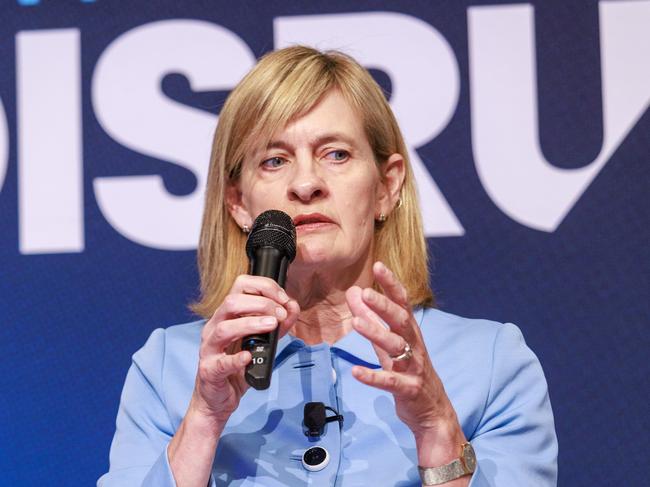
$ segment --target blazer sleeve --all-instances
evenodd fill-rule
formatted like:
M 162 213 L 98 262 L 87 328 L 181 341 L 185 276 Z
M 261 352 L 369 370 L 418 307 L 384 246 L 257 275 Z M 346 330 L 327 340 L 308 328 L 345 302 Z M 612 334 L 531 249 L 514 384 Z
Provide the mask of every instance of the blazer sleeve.
M 158 329 L 153 332 L 143 348 L 134 354 L 124 385 L 116 421 L 116 430 L 111 446 L 109 471 L 98 480 L 97 487 L 176 487 L 167 456 L 167 446 L 173 435 L 172 424 L 166 408 L 162 385 L 165 350 L 165 330 Z
M 557 458 L 558 448 L 553 417 L 546 380 L 538 359 L 526 345 L 519 329 L 514 324 L 505 324 L 499 328 L 494 341 L 492 366 L 491 383 L 482 418 L 471 440 L 477 456 L 478 467 L 472 477 L 470 487 L 518 487 L 523 486 L 538 487 L 557 486 Z

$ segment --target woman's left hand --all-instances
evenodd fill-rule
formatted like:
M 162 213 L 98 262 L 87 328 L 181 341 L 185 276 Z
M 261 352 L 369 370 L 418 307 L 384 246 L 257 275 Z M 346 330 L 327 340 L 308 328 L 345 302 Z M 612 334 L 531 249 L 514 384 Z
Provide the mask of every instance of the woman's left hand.
M 384 264 L 376 262 L 373 267 L 374 278 L 383 290 L 383 294 L 369 288 L 351 287 L 346 294 L 347 303 L 353 315 L 352 324 L 355 330 L 371 342 L 378 356 L 382 369 L 374 370 L 356 365 L 352 371 L 354 377 L 365 384 L 390 392 L 394 397 L 397 415 L 412 431 L 416 439 L 420 466 L 439 466 L 458 457 L 460 445 L 466 441 L 455 412 L 442 383 L 431 362 L 418 324 L 413 315 L 405 288 Z M 392 359 L 404 352 L 407 343 L 411 348 L 413 356 L 404 360 Z

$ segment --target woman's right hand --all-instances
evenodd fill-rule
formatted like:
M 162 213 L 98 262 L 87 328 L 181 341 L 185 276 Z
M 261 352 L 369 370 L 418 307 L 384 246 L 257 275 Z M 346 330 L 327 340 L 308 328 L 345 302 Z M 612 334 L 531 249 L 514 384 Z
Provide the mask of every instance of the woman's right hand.
M 240 275 L 236 279 L 229 293 L 202 330 L 198 369 L 192 398 L 189 410 L 213 422 L 218 429 L 222 428 L 232 413 L 236 409 L 243 394 L 249 387 L 244 378 L 245 367 L 252 359 L 250 352 L 241 350 L 241 341 L 243 337 L 272 331 L 279 325 L 279 337 L 283 336 L 296 322 L 300 309 L 297 302 L 289 298 L 283 289 L 273 280 L 265 277 L 246 275 Z
M 241 351 L 241 341 L 244 336 L 272 331 L 280 322 L 279 336 L 283 336 L 294 324 L 300 311 L 298 303 L 288 297 L 278 284 L 269 278 L 241 274 L 236 279 L 229 293 L 202 330 L 198 369 L 193 393 L 186 415 L 168 446 L 167 453 L 171 470 L 178 487 L 201 487 L 207 485 L 220 435 L 229 417 L 237 407 L 242 396 L 248 387 L 244 377 L 245 366 L 253 359 L 248 351 Z

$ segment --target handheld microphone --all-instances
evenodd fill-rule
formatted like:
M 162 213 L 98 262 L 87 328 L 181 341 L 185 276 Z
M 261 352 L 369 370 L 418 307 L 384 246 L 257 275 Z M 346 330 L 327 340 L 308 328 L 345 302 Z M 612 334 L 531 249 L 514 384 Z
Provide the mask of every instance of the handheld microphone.
M 271 278 L 284 288 L 289 263 L 294 260 L 296 253 L 296 233 L 294 224 L 290 216 L 280 210 L 267 210 L 256 218 L 246 244 L 246 250 L 250 263 L 250 269 L 249 274 Z M 242 341 L 242 350 L 249 350 L 252 355 L 252 361 L 246 366 L 245 379 L 247 383 L 257 390 L 267 389 L 270 385 L 273 363 L 276 351 L 278 332 L 276 328 L 273 332 L 246 336 Z

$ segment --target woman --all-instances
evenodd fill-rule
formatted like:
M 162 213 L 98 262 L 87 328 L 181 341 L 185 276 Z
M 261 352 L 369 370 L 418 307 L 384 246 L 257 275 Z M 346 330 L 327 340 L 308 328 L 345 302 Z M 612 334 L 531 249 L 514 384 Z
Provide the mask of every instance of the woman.
M 207 320 L 156 331 L 135 356 L 124 387 L 111 454 L 110 471 L 98 481 L 100 486 L 311 485 L 432 485 L 434 480 L 447 486 L 514 486 L 555 484 L 557 446 L 547 389 L 541 368 L 515 326 L 462 318 L 436 311 L 428 284 L 426 245 L 421 228 L 415 186 L 401 133 L 379 87 L 358 63 L 341 53 L 322 53 L 306 47 L 292 47 L 266 55 L 231 93 L 221 113 L 213 145 L 199 253 L 202 294 L 194 309 Z M 257 214 L 272 208 L 286 211 L 296 223 L 298 253 L 288 272 L 286 292 L 270 279 L 246 275 L 245 239 Z M 272 330 L 279 325 L 280 336 L 271 386 L 267 391 L 249 390 L 242 375 L 252 356 L 239 348 L 243 336 Z M 320 437 L 305 436 L 302 409 L 307 402 L 322 402 L 345 417 L 341 425 L 329 424 Z M 302 454 L 313 445 L 325 448 L 331 461 L 315 473 L 302 467 Z

